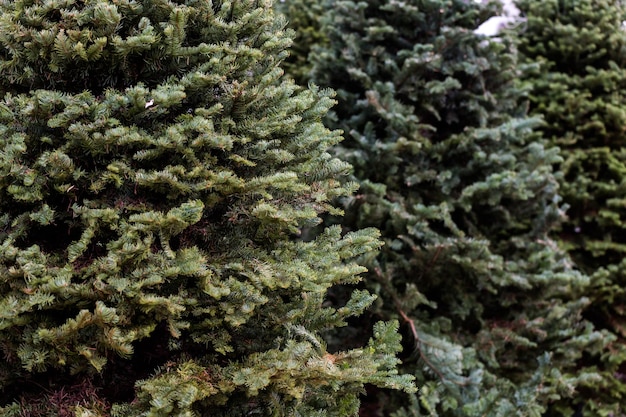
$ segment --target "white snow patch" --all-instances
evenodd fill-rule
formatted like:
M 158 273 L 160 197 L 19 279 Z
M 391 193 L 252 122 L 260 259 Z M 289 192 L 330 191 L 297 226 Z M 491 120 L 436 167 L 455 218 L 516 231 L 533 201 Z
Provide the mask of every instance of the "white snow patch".
M 479 27 L 474 30 L 475 34 L 487 36 L 495 36 L 499 34 L 501 30 L 514 23 L 522 21 L 520 10 L 515 5 L 513 0 L 500 0 L 503 7 L 503 15 L 499 16 L 495 16 L 482 23 Z M 484 0 L 473 0 L 478 3 L 480 3 Z

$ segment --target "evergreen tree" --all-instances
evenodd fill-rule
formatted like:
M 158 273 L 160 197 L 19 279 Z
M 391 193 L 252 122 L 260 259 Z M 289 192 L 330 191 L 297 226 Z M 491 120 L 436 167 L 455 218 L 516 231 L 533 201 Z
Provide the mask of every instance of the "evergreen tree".
M 315 1 L 307 0 L 282 0 L 275 3 L 275 6 L 278 11 L 286 16 L 289 26 L 295 30 L 294 44 L 290 50 L 290 55 L 285 61 L 283 66 L 287 74 L 293 77 L 300 84 L 305 85 L 311 76 L 312 64 L 308 57 L 313 47 L 325 45 L 329 42 L 325 32 L 321 29 L 321 19 L 324 14 L 325 7 L 328 5 L 329 0 L 319 0 Z
M 583 289 L 589 279 L 573 269 L 570 260 L 547 235 L 564 214 L 559 204 L 558 185 L 551 166 L 561 161 L 557 149 L 547 149 L 534 130 L 541 120 L 527 117 L 521 90 L 514 85 L 519 73 L 515 45 L 507 35 L 494 40 L 473 33 L 483 22 L 500 11 L 497 3 L 479 4 L 463 0 L 425 0 L 395 1 L 334 1 L 325 20 L 330 44 L 314 53 L 314 83 L 337 90 L 339 104 L 329 126 L 345 130 L 347 138 L 337 149 L 338 156 L 354 165 L 354 175 L 361 185 L 357 196 L 342 199 L 347 211 L 343 226 L 348 231 L 374 226 L 381 230 L 385 244 L 379 257 L 369 259 L 368 288 L 380 295 L 375 312 L 376 317 L 401 319 L 410 355 L 404 355 L 403 372 L 415 375 L 420 392 L 409 397 L 399 393 L 378 392 L 377 404 L 369 404 L 383 415 L 540 416 L 552 400 L 573 395 L 576 385 L 597 377 L 593 372 L 579 372 L 573 367 L 584 349 L 601 351 L 604 338 L 579 317 L 588 300 L 570 297 Z
M 626 18 L 626 9 L 620 0 L 554 0 L 539 2 L 525 0 L 518 3 L 528 19 L 520 32 L 520 51 L 528 62 L 530 70 L 524 75 L 530 89 L 531 112 L 543 116 L 546 122 L 541 130 L 550 143 L 561 148 L 563 159 L 557 166 L 563 173 L 561 188 L 564 201 L 568 205 L 567 220 L 558 231 L 558 237 L 581 270 L 591 276 L 591 287 L 584 293 L 592 302 L 584 314 L 599 328 L 610 330 L 613 334 L 607 349 L 600 354 L 590 354 L 578 365 L 582 368 L 599 368 L 603 379 L 580 388 L 573 407 L 584 407 L 583 416 L 626 416 L 626 285 L 626 209 L 624 197 L 626 189 L 626 84 L 626 34 L 622 23 Z M 571 411 L 565 408 L 562 415 L 571 415 Z
M 354 262 L 355 257 L 371 252 L 381 244 L 371 229 L 342 234 L 338 226 L 326 228 L 315 240 L 295 240 L 301 229 L 319 223 L 321 213 L 339 214 L 329 201 L 350 194 L 352 186 L 339 183 L 350 167 L 329 155 L 326 149 L 340 141 L 340 133 L 327 130 L 320 121 L 332 103 L 329 91 L 303 90 L 281 77 L 281 66 L 291 40 L 268 0 L 180 1 L 154 0 L 21 0 L 0 3 L 0 347 L 5 359 L 0 366 L 0 411 L 3 416 L 234 416 L 351 416 L 358 410 L 358 396 L 365 383 L 411 390 L 410 378 L 397 375 L 395 355 L 400 348 L 397 323 L 376 323 L 368 346 L 331 352 L 321 336 L 366 309 L 375 296 L 355 290 L 345 305 L 337 307 L 324 299 L 330 286 L 357 282 L 364 268 Z

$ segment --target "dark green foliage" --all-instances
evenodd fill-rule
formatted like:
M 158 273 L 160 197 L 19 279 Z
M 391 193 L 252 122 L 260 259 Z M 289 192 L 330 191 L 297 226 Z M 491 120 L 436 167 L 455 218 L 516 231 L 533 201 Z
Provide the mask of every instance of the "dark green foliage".
M 597 379 L 593 372 L 580 372 L 574 367 L 584 348 L 594 352 L 603 348 L 605 340 L 579 317 L 589 300 L 570 296 L 584 290 L 588 278 L 574 271 L 570 260 L 547 234 L 563 216 L 551 165 L 561 162 L 557 149 L 548 150 L 534 131 L 541 121 L 526 116 L 522 92 L 514 86 L 519 73 L 515 45 L 507 36 L 491 41 L 472 32 L 498 9 L 495 4 L 480 5 L 465 0 L 426 0 L 396 1 L 335 1 L 328 12 L 326 29 L 331 43 L 314 55 L 314 83 L 337 90 L 339 100 L 335 118 L 328 123 L 345 131 L 347 138 L 337 149 L 337 155 L 354 165 L 361 188 L 356 197 L 343 199 L 347 212 L 343 225 L 348 231 L 373 226 L 380 229 L 386 243 L 379 257 L 370 260 L 367 287 L 381 296 L 374 312 L 379 317 L 400 319 L 412 354 L 404 356 L 403 371 L 416 376 L 419 393 L 409 398 L 396 392 L 378 400 L 383 415 L 540 416 L 551 401 L 572 396 L 577 385 Z
M 339 184 L 350 166 L 331 157 L 326 150 L 340 140 L 339 133 L 327 130 L 320 121 L 332 103 L 329 92 L 300 89 L 282 78 L 280 66 L 291 40 L 283 31 L 284 21 L 273 14 L 271 2 L 258 0 L 208 1 L 131 1 L 25 0 L 0 3 L 0 347 L 5 359 L 0 367 L 1 415 L 57 416 L 72 411 L 78 416 L 184 416 L 201 415 L 224 416 L 354 416 L 364 383 L 411 390 L 410 378 L 397 376 L 395 355 L 400 348 L 397 325 L 378 323 L 368 347 L 329 352 L 319 334 L 344 325 L 347 318 L 362 313 L 374 297 L 357 290 L 341 308 L 324 300 L 328 289 L 337 284 L 356 283 L 364 269 L 352 260 L 380 246 L 372 229 L 342 235 L 338 226 L 327 228 L 313 241 L 294 241 L 301 228 L 318 224 L 321 213 L 339 213 L 328 202 L 350 194 L 352 186 Z M 81 385 L 100 396 L 87 403 Z M 43 397 L 50 401 L 48 410 L 41 407 Z
M 290 55 L 285 61 L 283 67 L 288 75 L 292 76 L 298 83 L 305 85 L 311 76 L 312 64 L 308 57 L 312 48 L 328 44 L 328 39 L 325 32 L 321 29 L 321 20 L 324 14 L 325 6 L 330 0 L 317 1 L 305 0 L 282 0 L 275 3 L 276 9 L 285 15 L 288 21 L 289 27 L 295 30 L 294 44 L 290 50 Z
M 581 368 L 596 366 L 602 371 L 603 380 L 581 389 L 574 406 L 584 406 L 583 416 L 626 415 L 626 255 L 626 130 L 626 35 L 622 21 L 626 19 L 623 3 L 617 0 L 557 0 L 537 2 L 520 0 L 519 6 L 527 16 L 527 21 L 520 33 L 520 50 L 530 66 L 525 78 L 530 90 L 531 113 L 543 115 L 546 123 L 541 130 L 551 144 L 561 148 L 564 160 L 557 166 L 563 173 L 561 188 L 564 201 L 569 205 L 568 218 L 557 235 L 580 269 L 591 276 L 591 288 L 584 293 L 592 303 L 585 313 L 597 327 L 611 330 L 619 338 L 601 355 L 592 355 L 580 364 Z M 572 412 L 565 409 L 564 416 Z

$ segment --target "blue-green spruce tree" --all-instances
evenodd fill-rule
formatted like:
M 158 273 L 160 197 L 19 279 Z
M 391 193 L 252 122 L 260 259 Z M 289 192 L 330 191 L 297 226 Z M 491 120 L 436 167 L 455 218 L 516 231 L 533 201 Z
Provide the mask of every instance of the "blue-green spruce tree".
M 385 245 L 378 257 L 369 256 L 365 286 L 380 296 L 373 313 L 378 318 L 396 318 L 402 321 L 406 348 L 402 371 L 416 377 L 419 393 L 408 395 L 373 390 L 368 407 L 385 416 L 541 416 L 555 400 L 574 396 L 577 385 L 597 377 L 593 372 L 578 372 L 576 364 L 585 349 L 599 351 L 603 346 L 602 339 L 580 315 L 589 300 L 578 296 L 588 282 L 549 236 L 563 214 L 553 165 L 561 162 L 557 149 L 548 149 L 535 130 L 541 120 L 527 117 L 523 92 L 515 86 L 519 71 L 515 43 L 506 35 L 491 39 L 473 32 L 486 20 L 500 11 L 497 3 L 480 4 L 463 0 L 425 0 L 395 1 L 369 0 L 365 1 L 336 1 L 329 5 L 324 28 L 330 43 L 313 50 L 315 84 L 336 89 L 339 103 L 328 126 L 344 129 L 347 139 L 335 149 L 338 156 L 354 165 L 354 178 L 361 184 L 357 196 L 342 199 L 347 212 L 342 224 L 347 231 L 376 226 L 383 234 Z
M 353 291 L 346 304 L 338 307 L 324 299 L 330 286 L 357 282 L 364 269 L 353 261 L 380 246 L 372 229 L 342 234 L 339 225 L 327 228 L 313 240 L 295 239 L 303 228 L 319 224 L 321 213 L 339 214 L 330 201 L 350 194 L 353 187 L 339 182 L 350 168 L 326 151 L 340 140 L 339 132 L 326 129 L 320 121 L 332 103 L 330 92 L 299 88 L 282 77 L 281 65 L 292 39 L 282 19 L 273 14 L 271 0 L 170 1 L 166 0 L 20 0 L 0 3 L 0 349 L 4 358 L 0 366 L 0 413 L 4 416 L 305 416 L 354 416 L 364 383 L 411 390 L 410 378 L 396 375 L 396 353 L 400 348 L 397 324 L 376 323 L 369 344 L 349 350 L 329 350 L 321 336 L 362 312 L 374 299 L 366 291 Z

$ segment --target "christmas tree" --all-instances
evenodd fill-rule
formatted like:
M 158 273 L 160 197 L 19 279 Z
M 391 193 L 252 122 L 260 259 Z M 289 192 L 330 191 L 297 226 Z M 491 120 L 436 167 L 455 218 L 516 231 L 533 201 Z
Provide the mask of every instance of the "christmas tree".
M 325 228 L 315 239 L 296 239 L 302 229 L 319 224 L 322 213 L 341 214 L 329 202 L 352 192 L 354 186 L 340 181 L 350 168 L 326 151 L 341 139 L 339 132 L 326 129 L 320 121 L 333 102 L 329 91 L 302 89 L 282 77 L 281 65 L 291 41 L 283 19 L 274 14 L 270 0 L 190 1 L 21 0 L 0 3 L 0 282 L 0 348 L 5 359 L 0 367 L 0 411 L 3 416 L 246 416 L 352 416 L 358 408 L 358 396 L 366 383 L 412 391 L 411 379 L 396 372 L 400 337 L 393 322 L 375 324 L 368 345 L 331 352 L 321 335 L 343 325 L 370 305 L 375 296 L 355 290 L 341 307 L 325 299 L 331 286 L 357 282 L 364 269 L 353 260 L 379 247 L 376 231 L 369 229 L 343 234 L 338 226 Z
M 575 366 L 584 349 L 596 353 L 604 347 L 602 336 L 579 316 L 589 300 L 578 296 L 589 282 L 586 276 L 575 271 L 571 261 L 548 235 L 563 217 L 557 180 L 551 166 L 562 162 L 557 149 L 548 149 L 535 130 L 542 121 L 527 117 L 523 91 L 515 84 L 520 72 L 514 40 L 504 34 L 495 40 L 474 32 L 481 24 L 501 11 L 497 3 L 480 4 L 463 0 L 430 0 L 392 1 L 337 1 L 329 5 L 324 28 L 330 43 L 313 53 L 315 84 L 336 89 L 339 104 L 327 125 L 345 130 L 347 139 L 335 149 L 337 155 L 354 166 L 354 178 L 361 184 L 357 196 L 342 199 L 347 212 L 342 224 L 347 231 L 376 226 L 386 242 L 378 258 L 369 257 L 366 287 L 380 296 L 373 317 L 402 320 L 405 342 L 402 371 L 416 377 L 419 392 L 411 396 L 377 390 L 367 406 L 382 415 L 541 416 L 556 399 L 574 396 L 575 386 L 598 377 L 592 371 L 579 373 Z
M 530 89 L 531 112 L 546 118 L 541 131 L 550 144 L 561 149 L 563 160 L 556 166 L 563 174 L 560 183 L 564 201 L 568 206 L 567 219 L 556 235 L 582 271 L 591 276 L 591 287 L 583 293 L 592 301 L 584 313 L 598 328 L 610 331 L 606 349 L 600 353 L 589 352 L 578 364 L 582 372 L 588 368 L 601 370 L 602 379 L 579 388 L 576 400 L 567 406 L 563 405 L 562 415 L 572 415 L 571 408 L 582 409 L 584 416 L 620 416 L 626 413 L 626 303 L 626 214 L 624 195 L 626 188 L 626 94 L 626 35 L 623 24 L 626 14 L 622 1 L 614 0 L 569 0 L 536 2 L 523 0 L 519 2 L 520 9 L 526 14 L 527 22 L 519 30 L 521 52 L 528 64 L 528 69 L 523 79 Z

